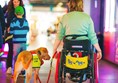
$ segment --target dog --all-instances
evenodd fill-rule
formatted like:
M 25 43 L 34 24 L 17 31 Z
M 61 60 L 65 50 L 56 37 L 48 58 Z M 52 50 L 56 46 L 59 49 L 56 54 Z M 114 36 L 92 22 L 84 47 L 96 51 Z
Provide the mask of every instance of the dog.
M 31 25 L 33 26 L 31 26 L 28 34 L 27 35 L 27 40 L 28 38 L 27 43 L 28 45 L 27 50 L 31 50 L 39 47 L 40 46 L 39 37 L 39 32 L 37 28 L 36 29 L 35 24 L 35 23 Z
M 14 71 L 13 75 L 13 79 L 14 83 L 16 83 L 17 79 L 18 76 L 22 69 L 24 69 L 26 72 L 26 83 L 30 83 L 30 82 L 32 75 L 32 70 L 34 70 L 34 83 L 37 83 L 37 79 L 40 83 L 42 82 L 40 81 L 38 73 L 39 73 L 40 67 L 36 68 L 33 68 L 33 58 L 32 51 L 34 54 L 35 52 L 37 56 L 38 54 L 38 58 L 41 63 L 40 65 L 42 65 L 44 63 L 43 60 L 50 60 L 50 56 L 49 56 L 47 48 L 43 47 L 41 47 L 35 50 L 28 51 L 24 51 L 20 52 L 15 63 Z

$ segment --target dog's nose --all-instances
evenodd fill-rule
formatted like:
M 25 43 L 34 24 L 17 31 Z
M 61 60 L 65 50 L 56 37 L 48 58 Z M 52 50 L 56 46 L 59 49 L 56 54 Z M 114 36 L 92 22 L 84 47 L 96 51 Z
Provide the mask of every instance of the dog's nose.
M 50 56 L 48 56 L 50 55 L 46 56 L 42 59 L 46 60 L 50 60 Z
M 47 60 L 50 60 L 50 57 L 49 54 Z

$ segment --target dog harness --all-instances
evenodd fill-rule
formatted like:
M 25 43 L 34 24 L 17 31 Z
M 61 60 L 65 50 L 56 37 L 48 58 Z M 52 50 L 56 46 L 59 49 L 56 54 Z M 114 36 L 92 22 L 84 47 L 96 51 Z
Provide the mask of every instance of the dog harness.
M 33 58 L 32 63 L 32 67 L 35 68 L 41 68 L 39 67 L 43 64 L 42 63 L 37 54 L 38 53 L 36 53 L 33 51 L 31 51 L 31 53 L 33 57 L 32 60 Z

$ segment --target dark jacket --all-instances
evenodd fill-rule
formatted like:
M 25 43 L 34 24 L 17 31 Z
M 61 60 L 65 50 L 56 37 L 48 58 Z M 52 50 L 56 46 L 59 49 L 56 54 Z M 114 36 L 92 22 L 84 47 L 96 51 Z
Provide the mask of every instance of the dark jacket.
M 6 19 L 7 19 L 6 28 L 5 39 L 9 37 L 7 36 L 11 36 L 11 34 L 7 32 L 7 30 L 10 26 L 10 24 L 14 17 L 15 19 L 16 16 L 14 10 L 16 9 L 12 10 L 9 12 L 7 12 L 6 16 L 7 14 Z M 24 10 L 24 14 L 23 17 L 26 18 L 26 12 L 24 7 L 23 6 Z M 12 41 L 11 37 L 10 39 L 9 39 L 6 41 L 4 42 L 8 42 L 11 43 Z
M 6 27 L 8 28 L 10 25 L 10 24 L 14 17 L 16 17 L 15 13 L 14 12 L 15 9 L 7 13 L 7 23 Z M 26 12 L 24 7 L 23 6 L 24 10 L 24 14 L 23 17 L 26 18 Z
M 2 48 L 3 40 L 3 39 L 2 35 L 4 35 L 5 25 L 5 20 L 3 11 L 1 7 L 1 4 L 0 6 L 0 48 Z
M 3 11 L 1 7 L 1 4 L 0 6 L 0 22 L 2 29 L 2 35 L 4 35 L 5 25 L 5 20 Z

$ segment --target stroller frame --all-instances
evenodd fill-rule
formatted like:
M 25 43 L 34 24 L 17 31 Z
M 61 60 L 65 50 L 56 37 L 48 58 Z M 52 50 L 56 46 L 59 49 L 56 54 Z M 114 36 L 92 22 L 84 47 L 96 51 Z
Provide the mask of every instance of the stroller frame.
M 59 66 L 58 71 L 58 83 L 66 83 L 66 76 L 67 78 L 66 74 L 69 73 L 71 76 L 71 78 L 69 78 L 71 81 L 81 83 L 87 80 L 88 79 L 90 79 L 90 83 L 98 83 L 98 77 L 97 58 L 93 51 L 92 46 L 90 42 L 90 40 L 77 40 L 77 38 L 83 36 L 88 36 L 86 35 L 66 35 L 63 40 L 64 44 L 63 49 L 61 53 Z M 87 56 L 89 57 L 88 62 L 88 66 L 86 68 L 82 69 L 72 69 L 65 66 L 66 61 L 66 57 L 68 53 L 71 53 L 72 58 L 73 56 L 72 54 L 75 52 L 80 52 L 82 53 L 82 57 Z

